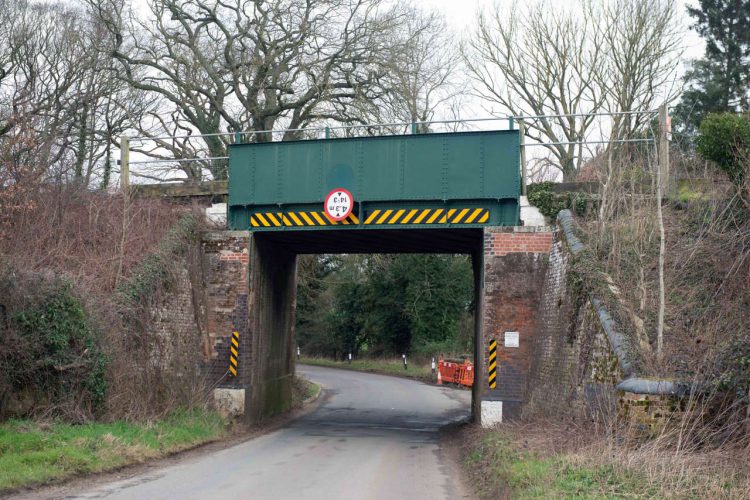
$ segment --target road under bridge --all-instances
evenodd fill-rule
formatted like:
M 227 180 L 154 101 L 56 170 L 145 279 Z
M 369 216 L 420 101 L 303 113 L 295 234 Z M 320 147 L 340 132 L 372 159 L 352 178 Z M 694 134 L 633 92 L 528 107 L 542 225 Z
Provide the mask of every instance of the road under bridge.
M 473 260 L 476 302 L 475 353 L 477 380 L 474 385 L 473 410 L 475 418 L 491 423 L 518 414 L 529 363 L 530 342 L 553 233 L 547 227 L 523 227 L 519 218 L 521 185 L 518 131 L 511 130 L 240 144 L 230 146 L 227 217 L 229 230 L 211 235 L 204 244 L 204 252 L 210 257 L 214 299 L 222 303 L 208 323 L 216 374 L 231 365 L 230 376 L 219 387 L 226 397 L 242 403 L 246 417 L 254 422 L 287 408 L 291 399 L 291 381 L 294 370 L 294 320 L 297 256 L 303 254 L 358 253 L 429 253 L 468 254 Z M 489 347 L 496 344 L 496 351 L 490 360 Z

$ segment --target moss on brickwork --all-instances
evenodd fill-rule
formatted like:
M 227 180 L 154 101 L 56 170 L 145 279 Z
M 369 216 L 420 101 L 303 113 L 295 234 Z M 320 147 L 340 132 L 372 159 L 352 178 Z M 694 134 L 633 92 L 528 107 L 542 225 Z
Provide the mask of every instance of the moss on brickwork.
M 671 396 L 645 395 L 622 392 L 618 402 L 619 416 L 635 426 L 635 430 L 648 437 L 660 434 L 670 422 L 680 416 L 682 409 L 675 398 Z

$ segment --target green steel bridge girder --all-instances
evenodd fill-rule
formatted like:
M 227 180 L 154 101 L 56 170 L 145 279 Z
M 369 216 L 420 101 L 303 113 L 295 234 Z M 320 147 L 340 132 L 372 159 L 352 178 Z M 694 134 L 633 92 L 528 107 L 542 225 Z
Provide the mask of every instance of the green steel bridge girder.
M 228 222 L 231 230 L 276 231 L 290 229 L 332 230 L 349 229 L 430 227 L 480 227 L 486 225 L 518 225 L 521 186 L 518 130 L 349 138 L 230 145 Z M 352 193 L 355 203 L 352 216 L 337 224 L 324 216 L 323 205 L 326 194 L 335 188 L 344 188 Z

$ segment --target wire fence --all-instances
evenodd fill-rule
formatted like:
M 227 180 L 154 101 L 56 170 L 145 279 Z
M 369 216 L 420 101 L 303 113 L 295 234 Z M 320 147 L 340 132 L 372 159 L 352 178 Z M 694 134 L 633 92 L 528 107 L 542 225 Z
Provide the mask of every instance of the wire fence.
M 580 160 L 595 155 L 600 147 L 615 144 L 656 144 L 655 135 L 643 137 L 611 137 L 611 126 L 604 123 L 584 140 L 540 140 L 538 132 L 535 136 L 528 131 L 540 129 L 533 124 L 540 122 L 547 124 L 552 120 L 569 119 L 591 119 L 625 117 L 643 117 L 647 119 L 658 114 L 658 110 L 641 111 L 504 116 L 463 119 L 324 126 L 270 130 L 255 130 L 206 134 L 144 135 L 131 137 L 126 140 L 121 163 L 127 163 L 121 170 L 126 176 L 125 184 L 165 183 L 190 181 L 195 182 L 207 181 L 225 175 L 228 167 L 227 147 L 232 144 L 245 143 L 334 139 L 391 135 L 407 135 L 468 132 L 483 130 L 518 130 L 522 133 L 521 154 L 522 167 L 525 171 L 526 164 L 545 158 L 544 150 L 551 151 L 557 147 L 579 148 L 572 156 Z

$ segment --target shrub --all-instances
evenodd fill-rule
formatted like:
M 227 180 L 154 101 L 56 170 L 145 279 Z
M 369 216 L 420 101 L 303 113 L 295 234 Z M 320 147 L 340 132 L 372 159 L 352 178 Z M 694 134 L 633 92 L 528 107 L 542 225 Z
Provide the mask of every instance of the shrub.
M 554 219 L 561 210 L 566 209 L 571 209 L 575 214 L 583 216 L 586 212 L 591 201 L 590 197 L 582 193 L 557 193 L 552 190 L 553 182 L 542 182 L 529 185 L 527 189 L 527 196 L 530 204 L 538 208 L 541 213 L 547 217 Z
M 701 156 L 716 163 L 719 168 L 725 172 L 733 183 L 737 185 L 742 185 L 749 169 L 750 157 L 750 115 L 744 115 L 728 113 L 721 114 L 709 114 L 701 123 L 697 140 L 697 150 Z
M 97 343 L 98 333 L 90 317 L 69 281 L 56 275 L 23 272 L 7 267 L 0 274 L 0 379 L 0 415 L 26 416 L 41 413 L 63 416 L 72 420 L 86 420 L 103 410 L 107 387 L 106 376 L 107 360 Z

